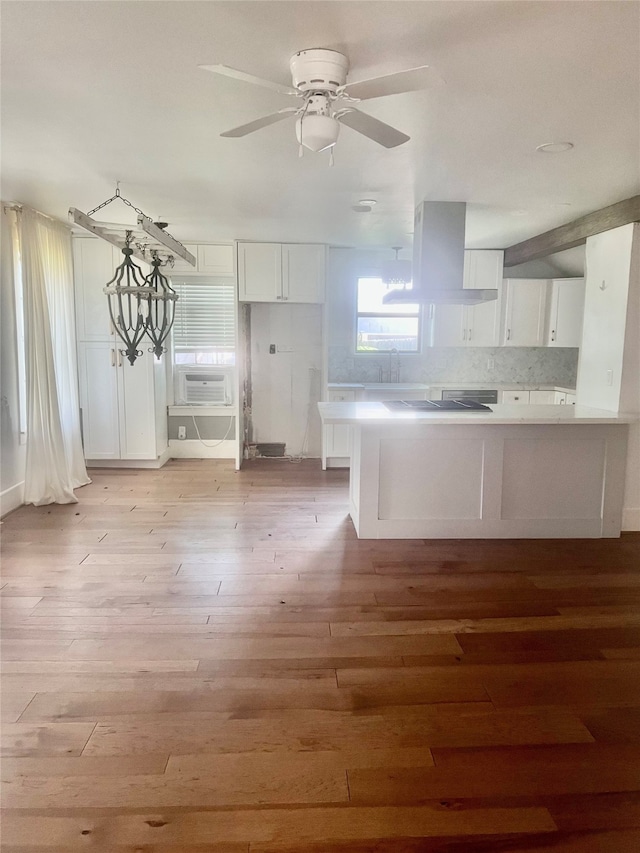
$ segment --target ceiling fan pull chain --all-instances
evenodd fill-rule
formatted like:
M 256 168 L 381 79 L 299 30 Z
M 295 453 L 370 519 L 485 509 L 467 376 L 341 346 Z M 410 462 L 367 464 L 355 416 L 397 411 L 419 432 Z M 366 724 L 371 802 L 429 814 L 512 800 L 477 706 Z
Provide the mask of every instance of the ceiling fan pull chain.
M 333 167 L 334 165 L 334 157 L 333 146 L 330 150 L 329 159 L 329 167 Z
M 304 149 L 302 144 L 299 145 L 299 150 L 298 157 L 301 158 L 302 158 L 304 153 Z

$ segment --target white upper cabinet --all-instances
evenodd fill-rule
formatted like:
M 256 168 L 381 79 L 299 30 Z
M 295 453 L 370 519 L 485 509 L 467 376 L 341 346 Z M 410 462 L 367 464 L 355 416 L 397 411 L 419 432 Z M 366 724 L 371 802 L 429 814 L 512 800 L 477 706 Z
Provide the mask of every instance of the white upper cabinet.
M 548 280 L 534 279 L 505 279 L 503 287 L 503 298 L 502 302 L 503 318 L 502 346 L 516 346 L 535 347 L 544 346 L 545 338 L 545 314 L 548 284 Z
M 174 265 L 165 271 L 169 276 L 173 273 L 200 274 L 214 276 L 233 276 L 235 272 L 234 265 L 234 244 L 228 244 L 184 244 L 185 248 L 196 257 L 197 262 L 195 267 L 179 257 L 175 258 Z
M 434 305 L 431 333 L 431 345 L 435 347 L 460 346 L 497 346 L 499 342 L 499 299 L 471 306 L 453 305 Z M 503 252 L 499 250 L 466 250 L 464 258 L 464 288 L 473 289 L 496 289 L 497 293 L 502 282 L 503 260 Z
M 233 276 L 235 273 L 234 262 L 234 248 L 233 244 L 201 244 L 197 246 L 198 272 L 201 273 L 216 276 Z
M 264 302 L 287 301 L 301 303 L 320 303 L 324 301 L 325 267 L 325 246 L 314 244 L 244 243 L 238 242 L 238 276 L 239 300 L 249 302 Z
M 575 348 L 580 346 L 581 340 L 584 310 L 585 288 L 584 279 L 556 279 L 552 281 L 551 288 L 549 319 L 547 329 L 546 345 L 550 347 L 570 347 Z
M 282 245 L 270 243 L 238 243 L 238 272 L 239 300 L 250 302 L 271 302 L 282 299 Z
M 444 305 L 432 305 L 428 306 L 431 329 L 430 344 L 434 347 L 461 347 L 466 345 L 466 307 L 461 305 Z
M 282 283 L 284 300 L 301 303 L 323 303 L 325 288 L 325 246 L 313 244 L 282 244 Z

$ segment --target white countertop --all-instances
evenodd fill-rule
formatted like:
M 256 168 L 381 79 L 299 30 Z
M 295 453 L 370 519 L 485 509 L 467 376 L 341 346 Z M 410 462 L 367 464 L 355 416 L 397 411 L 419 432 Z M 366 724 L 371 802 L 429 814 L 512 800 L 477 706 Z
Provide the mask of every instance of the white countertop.
M 452 381 L 446 382 L 439 382 L 429 383 L 371 383 L 367 382 L 355 383 L 339 383 L 329 382 L 326 386 L 330 389 L 361 389 L 380 390 L 389 389 L 389 391 L 408 390 L 437 390 L 448 389 L 481 390 L 489 389 L 501 391 L 506 390 L 520 390 L 524 391 L 537 390 L 550 390 L 568 393 L 575 393 L 576 388 L 540 383 L 532 383 L 526 384 L 511 382 L 511 383 L 487 381 L 483 382 Z
M 580 406 L 499 404 L 491 406 L 492 411 L 468 411 L 464 412 L 438 411 L 419 412 L 413 411 L 390 411 L 380 402 L 320 402 L 318 406 L 322 422 L 326 424 L 383 425 L 408 423 L 449 424 L 569 424 L 583 423 L 596 424 L 619 424 L 632 423 L 638 420 L 637 416 L 618 413 Z
M 379 383 L 363 382 L 361 383 L 328 383 L 327 387 L 330 389 L 357 389 L 380 390 L 399 391 L 428 390 L 433 386 L 423 383 Z

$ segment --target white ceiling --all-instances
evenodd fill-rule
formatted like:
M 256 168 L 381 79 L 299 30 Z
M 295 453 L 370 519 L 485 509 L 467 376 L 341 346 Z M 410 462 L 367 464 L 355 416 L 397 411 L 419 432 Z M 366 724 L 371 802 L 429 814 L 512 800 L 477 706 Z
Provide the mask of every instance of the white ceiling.
M 414 205 L 422 199 L 468 201 L 467 246 L 503 247 L 640 192 L 640 4 L 636 2 L 525 2 L 431 2 L 344 2 L 204 2 L 5 0 L 2 4 L 2 198 L 25 203 L 64 219 L 70 205 L 86 211 L 112 195 L 118 179 L 123 194 L 150 215 L 169 220 L 169 231 L 182 241 L 247 239 L 326 242 L 339 245 L 409 245 Z M 290 105 L 294 99 L 197 69 L 198 64 L 223 63 L 289 85 L 288 59 L 295 51 L 312 47 L 336 48 L 350 57 L 352 81 L 424 64 L 434 65 L 445 84 L 431 90 L 368 101 L 362 109 L 412 135 L 406 144 L 390 151 L 343 127 L 331 169 L 326 154 L 298 156 L 292 119 L 240 139 L 219 138 L 220 132 Z M 572 140 L 575 150 L 558 156 L 535 152 L 539 143 Z M 118 201 L 103 211 L 101 219 L 126 223 L 130 211 Z M 379 200 L 371 213 L 355 213 L 351 207 L 366 196 Z

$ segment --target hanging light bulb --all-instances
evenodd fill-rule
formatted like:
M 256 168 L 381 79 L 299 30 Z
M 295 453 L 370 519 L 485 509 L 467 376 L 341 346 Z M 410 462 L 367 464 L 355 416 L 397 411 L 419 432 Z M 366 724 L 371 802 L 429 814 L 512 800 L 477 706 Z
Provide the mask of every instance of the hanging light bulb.
M 153 270 L 145 279 L 145 285 L 151 288 L 152 292 L 148 294 L 148 312 L 146 324 L 146 332 L 153 345 L 152 350 L 158 359 L 167 350 L 163 345 L 173 325 L 175 314 L 175 306 L 178 296 L 172 288 L 167 278 L 160 272 L 161 260 L 154 252 L 152 263 Z
M 382 280 L 388 289 L 392 287 L 406 287 L 412 283 L 412 264 L 410 260 L 402 260 L 398 258 L 398 254 L 402 247 L 393 247 L 395 254 L 395 259 L 384 263 L 382 267 Z

